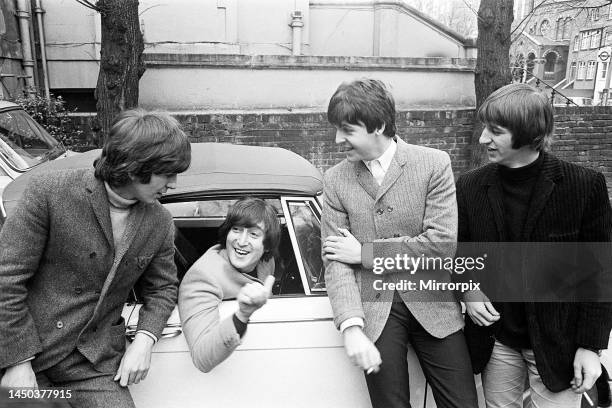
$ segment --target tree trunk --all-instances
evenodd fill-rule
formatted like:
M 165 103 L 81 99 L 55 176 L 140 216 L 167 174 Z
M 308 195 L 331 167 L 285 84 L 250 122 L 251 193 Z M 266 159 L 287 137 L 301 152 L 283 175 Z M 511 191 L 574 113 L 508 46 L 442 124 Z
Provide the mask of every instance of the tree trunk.
M 96 5 L 101 15 L 101 47 L 100 70 L 95 94 L 97 101 L 96 105 L 98 122 L 102 133 L 102 141 L 106 139 L 113 119 L 122 110 L 138 106 L 139 81 L 145 70 L 143 58 L 144 42 L 140 28 L 138 10 L 139 0 L 99 0 Z
M 480 107 L 483 101 L 495 90 L 510 83 L 512 79 L 509 56 L 511 41 L 511 26 L 513 19 L 513 0 L 481 0 L 478 15 L 477 59 L 475 77 L 476 108 Z M 483 127 L 475 118 L 474 131 L 470 143 L 471 157 L 470 168 L 479 167 L 484 161 L 484 151 L 479 145 L 478 140 Z

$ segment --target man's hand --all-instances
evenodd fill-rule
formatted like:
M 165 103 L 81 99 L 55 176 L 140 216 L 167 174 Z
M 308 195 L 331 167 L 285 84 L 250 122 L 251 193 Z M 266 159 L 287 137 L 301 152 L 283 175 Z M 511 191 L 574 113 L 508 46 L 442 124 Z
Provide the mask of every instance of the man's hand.
M 249 283 L 243 286 L 237 296 L 237 298 L 239 309 L 236 313 L 236 317 L 243 322 L 246 323 L 254 312 L 263 306 L 271 295 L 273 286 L 275 279 L 273 275 L 269 275 L 262 285 L 256 282 Z
M 379 371 L 379 367 L 382 363 L 379 351 L 370 339 L 367 338 L 359 326 L 351 326 L 344 330 L 343 334 L 345 347 L 348 356 L 352 363 L 368 373 L 374 372 L 375 373 Z
M 573 391 L 578 394 L 581 394 L 591 389 L 597 379 L 601 374 L 601 364 L 599 356 L 593 351 L 582 348 L 578 348 L 576 352 L 573 365 L 574 371 L 574 377 L 570 383 Z
M 31 366 L 31 361 L 27 361 L 7 368 L 0 382 L 0 386 L 10 388 L 38 388 L 35 374 Z
M 152 348 L 154 343 L 153 339 L 145 334 L 141 333 L 137 333 L 132 344 L 129 345 L 121 361 L 120 366 L 113 381 L 119 381 L 120 385 L 124 387 L 129 385 L 136 384 L 145 379 L 148 373 L 150 366 Z
M 361 243 L 346 229 L 342 228 L 338 228 L 338 230 L 342 236 L 328 236 L 323 245 L 324 256 L 329 260 L 342 262 L 346 264 L 362 264 L 361 253 Z
M 500 314 L 493 306 L 486 295 L 480 291 L 476 290 L 477 291 L 470 291 L 465 293 L 464 298 L 467 313 L 475 324 L 482 326 L 489 326 L 500 319 Z

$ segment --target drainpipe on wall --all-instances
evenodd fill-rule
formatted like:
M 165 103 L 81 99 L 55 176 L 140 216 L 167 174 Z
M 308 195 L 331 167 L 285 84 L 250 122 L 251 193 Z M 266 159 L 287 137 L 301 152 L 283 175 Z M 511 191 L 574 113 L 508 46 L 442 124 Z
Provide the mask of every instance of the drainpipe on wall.
M 43 73 L 44 93 L 45 96 L 48 100 L 50 97 L 47 62 L 46 53 L 46 46 L 44 32 L 43 19 L 43 15 L 45 12 L 42 7 L 42 0 L 35 0 L 35 6 L 34 11 L 36 15 L 37 20 L 38 32 L 40 48 L 42 68 Z
M 17 0 L 17 15 L 19 23 L 23 58 L 22 62 L 25 73 L 25 77 L 27 92 L 31 94 L 36 94 L 34 78 L 34 61 L 32 55 L 32 49 L 30 33 L 30 5 L 28 0 Z
M 304 24 L 302 20 L 302 13 L 300 10 L 296 10 L 291 14 L 292 20 L 290 24 L 292 28 L 292 55 L 301 55 L 302 32 L 302 28 Z

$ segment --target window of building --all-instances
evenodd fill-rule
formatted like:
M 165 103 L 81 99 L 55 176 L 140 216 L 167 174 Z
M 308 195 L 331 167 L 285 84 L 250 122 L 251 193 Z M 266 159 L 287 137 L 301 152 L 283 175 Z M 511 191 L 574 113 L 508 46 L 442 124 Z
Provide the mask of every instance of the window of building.
M 578 65 L 577 77 L 576 78 L 577 80 L 581 80 L 585 78 L 586 67 L 586 63 L 584 61 L 580 61 Z
M 591 34 L 590 48 L 599 48 L 600 44 L 601 36 L 601 31 L 597 30 L 596 31 L 592 31 Z
M 576 62 L 572 62 L 570 67 L 569 78 L 570 80 L 574 80 L 576 77 Z
M 579 51 L 580 45 L 579 37 L 577 36 L 574 37 L 573 51 Z
M 581 50 L 585 50 L 588 49 L 590 42 L 590 32 L 586 31 L 580 33 L 581 38 L 580 47 Z
M 544 36 L 547 35 L 550 29 L 550 22 L 546 19 L 542 21 L 540 25 L 540 34 Z
M 555 65 L 557 60 L 557 55 L 553 52 L 549 52 L 545 57 L 545 61 L 544 70 L 545 74 L 548 73 L 554 73 L 555 69 Z
M 570 39 L 570 32 L 571 24 L 572 20 L 571 17 L 567 17 L 564 22 L 563 26 L 562 35 L 562 39 Z
M 603 79 L 605 79 L 607 74 L 608 66 L 609 62 L 602 62 L 601 68 L 601 74 L 600 78 Z
M 589 16 L 591 20 L 591 21 L 595 21 L 599 20 L 600 17 L 599 8 L 590 8 L 589 11 Z
M 608 19 L 612 19 L 612 4 L 610 4 L 609 10 Z
M 586 78 L 587 80 L 591 80 L 594 79 L 595 75 L 596 67 L 596 61 L 589 61 L 588 64 L 586 72 Z
M 605 40 L 605 45 L 612 45 L 612 31 L 610 31 L 606 33 Z

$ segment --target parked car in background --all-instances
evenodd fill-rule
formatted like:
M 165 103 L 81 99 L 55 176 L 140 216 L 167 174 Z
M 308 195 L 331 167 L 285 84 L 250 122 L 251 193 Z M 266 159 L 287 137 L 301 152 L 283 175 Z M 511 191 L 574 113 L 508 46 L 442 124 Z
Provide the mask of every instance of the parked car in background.
M 28 115 L 19 105 L 6 101 L 0 101 L 0 195 L 5 186 L 22 174 L 37 166 L 50 160 L 65 156 L 67 152 L 64 146 Z M 0 227 L 5 215 L 1 200 L 0 201 Z

